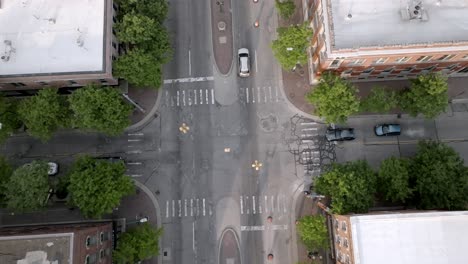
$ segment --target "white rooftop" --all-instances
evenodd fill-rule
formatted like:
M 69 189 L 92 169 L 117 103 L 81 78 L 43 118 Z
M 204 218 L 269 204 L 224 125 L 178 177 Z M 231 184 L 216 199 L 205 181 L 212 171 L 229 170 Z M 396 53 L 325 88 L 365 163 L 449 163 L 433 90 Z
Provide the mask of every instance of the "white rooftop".
M 334 41 L 335 49 L 342 49 L 377 46 L 400 45 L 460 41 L 468 41 L 468 0 L 325 0 L 331 5 Z
M 95 71 L 102 71 L 104 66 L 103 54 L 104 50 L 104 0 L 13 0 L 1 0 L 0 17 L 0 75 L 37 74 Z
M 394 264 L 435 263 L 433 264 L 467 263 L 468 227 L 468 211 L 461 211 L 457 212 L 439 212 L 371 215 L 351 216 L 352 238 L 355 264 Z

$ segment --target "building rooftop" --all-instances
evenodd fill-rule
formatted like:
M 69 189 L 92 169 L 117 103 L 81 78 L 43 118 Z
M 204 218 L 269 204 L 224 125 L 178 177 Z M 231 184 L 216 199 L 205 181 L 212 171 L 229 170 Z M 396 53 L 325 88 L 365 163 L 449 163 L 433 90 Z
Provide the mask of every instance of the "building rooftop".
M 354 256 L 355 264 L 393 264 L 436 263 L 440 264 L 449 263 L 466 263 L 466 245 L 468 245 L 468 211 L 461 211 L 457 212 L 435 212 L 384 214 L 353 216 L 350 217 Z
M 326 0 L 328 4 L 329 19 L 332 23 L 330 32 L 333 36 L 335 49 L 349 49 L 363 47 L 424 44 L 429 43 L 440 43 L 468 41 L 468 0 L 346 0 Z
M 33 264 L 49 264 L 72 263 L 73 235 L 72 233 L 59 233 L 57 234 L 31 235 L 9 236 L 0 237 L 0 247 L 1 251 L 0 258 L 0 263 Z
M 104 65 L 104 38 L 105 0 L 74 1 L 52 0 L 1 0 L 0 15 L 0 76 L 9 75 L 21 75 L 59 73 L 69 73 L 103 71 Z

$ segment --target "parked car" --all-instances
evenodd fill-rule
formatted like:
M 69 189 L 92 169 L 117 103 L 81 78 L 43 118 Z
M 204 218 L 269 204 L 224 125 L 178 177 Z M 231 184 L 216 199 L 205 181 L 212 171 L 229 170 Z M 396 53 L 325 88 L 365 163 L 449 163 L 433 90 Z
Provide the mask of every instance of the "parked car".
M 355 138 L 354 132 L 354 128 L 328 128 L 326 132 L 326 139 L 329 141 L 341 141 L 354 140 Z
M 401 133 L 401 126 L 398 124 L 381 124 L 374 127 L 374 131 L 376 136 L 393 136 L 400 135 Z
M 238 50 L 239 70 L 239 76 L 242 77 L 248 77 L 250 74 L 250 67 L 249 50 L 245 48 L 242 48 Z

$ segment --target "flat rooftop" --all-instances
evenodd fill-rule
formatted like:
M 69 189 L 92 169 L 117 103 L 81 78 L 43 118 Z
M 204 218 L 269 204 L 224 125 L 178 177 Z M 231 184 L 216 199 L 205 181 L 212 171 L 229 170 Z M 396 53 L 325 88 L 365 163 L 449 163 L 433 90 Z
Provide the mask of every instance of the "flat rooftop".
M 467 263 L 466 251 L 468 243 L 468 211 L 448 212 L 408 213 L 350 216 L 355 264 L 394 264 L 435 263 L 439 264 L 460 263 Z
M 60 73 L 73 73 L 103 71 L 104 65 L 104 38 L 105 0 L 70 1 L 56 0 L 1 0 L 0 17 L 0 77 L 6 75 L 22 75 Z
M 38 235 L 6 236 L 0 236 L 0 247 L 1 251 L 0 258 L 0 263 L 31 264 L 51 264 L 72 263 L 73 234 L 69 233 L 58 233 L 60 234 Z
M 401 45 L 411 45 L 431 43 L 456 42 L 468 41 L 468 0 L 462 0 L 345 0 L 325 0 L 331 13 L 329 20 L 333 23 L 331 33 L 334 39 L 334 49 L 346 49 L 364 47 Z

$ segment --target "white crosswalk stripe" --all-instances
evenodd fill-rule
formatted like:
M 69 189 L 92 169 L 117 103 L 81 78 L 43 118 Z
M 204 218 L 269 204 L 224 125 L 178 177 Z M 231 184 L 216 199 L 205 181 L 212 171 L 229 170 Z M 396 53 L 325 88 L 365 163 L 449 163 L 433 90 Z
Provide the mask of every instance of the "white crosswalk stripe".
M 252 104 L 261 104 L 276 103 L 282 101 L 278 96 L 278 88 L 270 86 L 262 86 L 258 87 L 243 87 L 239 89 L 239 99 L 241 103 Z
M 239 197 L 240 205 L 240 211 L 241 215 L 246 215 L 253 214 L 251 215 L 262 214 L 288 214 L 288 204 L 289 200 L 285 195 L 281 194 L 275 195 L 253 196 L 246 195 L 242 195 Z
M 204 198 L 189 198 L 191 199 L 170 200 L 166 200 L 165 217 L 168 218 L 196 217 L 201 216 L 211 216 L 213 213 L 213 209 L 211 204 L 208 199 Z
M 171 93 L 170 89 L 165 91 L 163 95 L 164 96 L 163 107 L 192 107 L 202 105 L 215 105 L 215 92 L 213 88 L 208 88 L 204 89 L 181 89 Z
M 298 124 L 298 128 L 300 133 L 301 144 L 299 149 L 301 162 L 304 166 L 304 175 L 316 174 L 320 164 L 320 153 L 318 150 L 318 146 L 315 145 L 315 141 L 319 133 L 319 124 L 314 121 L 310 120 L 304 120 Z

